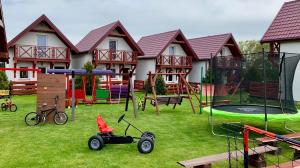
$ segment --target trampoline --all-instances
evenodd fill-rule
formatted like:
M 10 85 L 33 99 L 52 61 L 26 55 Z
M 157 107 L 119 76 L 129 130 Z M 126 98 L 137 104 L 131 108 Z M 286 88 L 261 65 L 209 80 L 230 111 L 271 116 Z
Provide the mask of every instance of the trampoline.
M 211 90 L 211 106 L 203 109 L 204 112 L 209 113 L 211 122 L 214 115 L 222 120 L 222 118 L 239 120 L 246 119 L 249 121 L 264 121 L 267 129 L 267 121 L 275 121 L 300 120 L 300 114 L 295 105 L 293 97 L 293 84 L 295 71 L 298 65 L 300 58 L 300 54 L 282 53 L 272 53 L 262 52 L 246 55 L 242 55 L 242 57 L 228 56 L 224 56 L 212 57 L 210 67 L 213 71 L 210 71 L 210 82 L 214 87 L 213 94 Z

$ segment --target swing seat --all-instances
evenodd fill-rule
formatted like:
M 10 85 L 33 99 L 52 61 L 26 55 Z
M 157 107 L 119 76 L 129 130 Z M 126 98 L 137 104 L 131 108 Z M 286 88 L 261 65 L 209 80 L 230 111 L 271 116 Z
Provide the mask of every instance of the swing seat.
M 97 122 L 100 134 L 101 133 L 112 133 L 113 129 L 108 127 L 106 122 L 104 120 L 101 115 L 98 115 L 97 120 Z

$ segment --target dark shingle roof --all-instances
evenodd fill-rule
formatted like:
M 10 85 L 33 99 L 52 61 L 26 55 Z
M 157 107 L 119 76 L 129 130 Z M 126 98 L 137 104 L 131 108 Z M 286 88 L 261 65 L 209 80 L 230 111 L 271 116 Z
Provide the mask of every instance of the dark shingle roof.
M 290 40 L 296 40 L 300 39 L 300 0 L 294 0 L 296 1 L 285 2 L 275 18 L 261 40 L 262 43 L 275 41 Z
M 139 52 L 139 55 L 143 55 L 143 52 L 136 43 L 127 31 L 120 21 L 115 21 L 117 22 L 114 22 L 96 29 L 89 32 L 76 46 L 81 53 L 86 52 L 91 52 L 115 29 L 118 28 L 120 28 L 125 35 L 124 39 L 126 40 L 126 41 L 132 49 Z
M 232 53 L 233 51 L 235 55 L 236 54 L 242 55 L 241 54 L 241 53 L 238 46 L 233 37 L 231 33 L 226 33 L 228 34 L 224 34 L 209 36 L 191 39 L 189 39 L 189 42 L 196 53 L 199 59 L 210 59 L 212 53 L 212 56 L 216 56 L 225 45 L 226 44 L 229 42 L 234 45 L 229 47 Z
M 183 48 L 188 55 L 197 58 L 196 54 L 192 48 L 191 47 L 187 39 L 186 39 L 181 31 L 182 30 L 175 30 L 173 31 L 172 31 L 156 34 L 142 37 L 138 42 L 138 44 L 144 52 L 145 55 L 142 57 L 147 58 L 154 58 L 159 56 L 168 46 L 171 42 L 172 43 L 179 35 L 185 43 L 186 44 L 182 44 Z

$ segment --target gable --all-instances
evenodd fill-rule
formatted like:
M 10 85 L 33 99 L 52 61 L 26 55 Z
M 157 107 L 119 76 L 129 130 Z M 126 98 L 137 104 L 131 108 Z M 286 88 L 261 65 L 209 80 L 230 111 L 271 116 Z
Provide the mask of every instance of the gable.
M 8 47 L 12 47 L 13 46 L 18 42 L 20 42 L 19 40 L 23 39 L 28 39 L 30 35 L 30 34 L 37 33 L 42 33 L 40 34 L 47 33 L 52 33 L 51 38 L 54 35 L 59 38 L 61 42 L 63 42 L 65 46 L 69 47 L 72 51 L 77 52 L 78 52 L 76 48 L 52 22 L 44 15 L 42 15 L 15 37 L 8 43 Z M 57 42 L 58 42 L 58 40 L 54 40 Z
M 136 51 L 140 54 L 138 55 L 143 55 L 144 53 L 143 52 L 130 35 L 120 21 L 117 21 L 102 27 L 93 30 L 88 33 L 76 46 L 81 53 L 89 52 L 91 53 L 95 49 L 108 37 L 116 37 L 123 38 L 130 47 L 132 50 Z
M 191 56 L 195 58 L 196 58 L 196 55 L 189 43 L 184 36 L 181 31 L 182 30 L 174 30 L 176 31 L 171 31 L 143 37 L 139 40 L 138 44 L 143 50 L 145 54 L 145 58 L 154 58 L 159 56 L 164 52 L 165 52 L 170 44 L 179 44 L 187 55 Z

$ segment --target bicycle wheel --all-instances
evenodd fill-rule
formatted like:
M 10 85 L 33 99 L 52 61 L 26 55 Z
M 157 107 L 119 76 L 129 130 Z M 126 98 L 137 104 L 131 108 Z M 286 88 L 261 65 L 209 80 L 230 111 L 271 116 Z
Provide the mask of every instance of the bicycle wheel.
M 58 112 L 56 113 L 55 114 L 53 119 L 54 121 L 57 125 L 62 125 L 66 123 L 68 121 L 68 117 L 66 113 L 62 112 Z
M 29 126 L 34 126 L 38 124 L 39 124 L 40 120 L 40 115 L 38 113 L 34 112 L 32 112 L 28 113 L 25 117 L 25 123 Z
M 6 104 L 4 103 L 1 104 L 1 109 L 2 111 L 6 111 L 7 107 L 6 109 Z
M 10 111 L 13 112 L 17 111 L 17 106 L 14 104 L 13 103 L 10 107 Z

